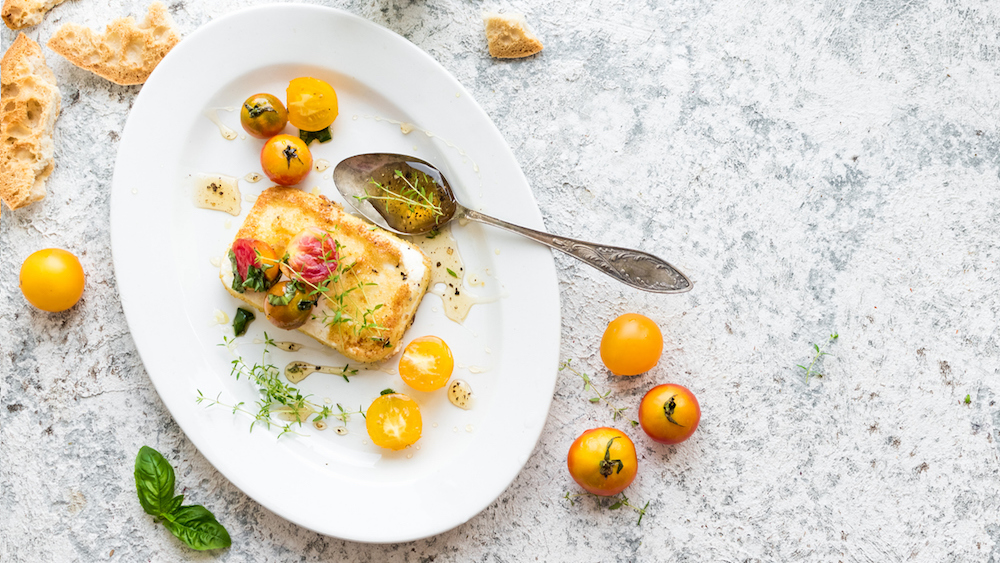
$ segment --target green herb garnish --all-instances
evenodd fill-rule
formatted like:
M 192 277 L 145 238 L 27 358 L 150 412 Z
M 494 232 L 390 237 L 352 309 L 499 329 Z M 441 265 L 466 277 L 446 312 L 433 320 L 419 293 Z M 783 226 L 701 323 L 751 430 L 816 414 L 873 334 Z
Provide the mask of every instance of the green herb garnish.
M 593 384 L 589 376 L 585 373 L 578 371 L 571 366 L 571 359 L 566 361 L 559 367 L 559 371 L 568 370 L 583 380 L 584 384 L 584 391 L 591 391 L 596 395 L 587 399 L 592 403 L 597 403 L 604 401 L 612 413 L 612 420 L 617 421 L 623 414 L 627 407 L 616 407 L 608 400 L 611 390 L 601 393 Z M 633 421 L 633 426 L 638 425 L 638 422 Z
M 639 514 L 637 525 L 641 525 L 641 522 L 649 506 L 648 500 L 642 508 L 632 505 L 626 496 L 622 495 L 619 497 L 611 497 L 615 502 L 606 508 L 610 510 L 617 510 L 623 507 L 629 508 L 635 511 Z M 570 501 L 571 506 L 575 506 L 575 499 L 579 497 L 586 496 L 594 497 L 603 507 L 605 497 L 601 497 L 588 492 L 573 494 L 567 492 L 563 498 Z
M 454 271 L 449 268 L 446 268 L 447 273 L 451 276 L 455 278 L 458 278 L 458 276 Z
M 138 498 L 144 511 L 163 523 L 172 534 L 194 550 L 204 550 L 224 548 L 231 546 L 231 539 L 227 531 L 205 507 L 200 505 L 182 506 L 184 495 L 174 496 L 175 480 L 174 469 L 159 452 L 147 446 L 143 446 L 136 457 L 134 474 Z
M 329 126 L 319 131 L 311 131 L 299 130 L 299 138 L 308 146 L 314 140 L 320 143 L 324 143 L 332 140 L 332 134 Z
M 288 433 L 297 434 L 292 427 L 293 422 L 300 426 L 307 421 L 317 422 L 332 417 L 345 421 L 352 414 L 364 414 L 360 407 L 358 411 L 346 411 L 337 403 L 338 414 L 331 405 L 321 405 L 309 400 L 312 395 L 303 395 L 299 389 L 281 379 L 279 368 L 266 361 L 270 347 L 277 345 L 265 332 L 265 343 L 261 362 L 248 365 L 240 355 L 233 360 L 231 374 L 238 379 L 245 376 L 255 385 L 262 396 L 256 403 L 257 411 L 253 412 L 245 408 L 243 402 L 232 405 L 224 403 L 219 400 L 221 393 L 214 398 L 206 397 L 199 389 L 195 402 L 209 406 L 220 406 L 231 409 L 233 413 L 240 412 L 251 416 L 253 420 L 250 425 L 251 432 L 257 423 L 262 423 L 269 429 L 273 424 L 282 427 L 279 437 Z M 274 413 L 295 417 L 294 421 L 281 425 L 271 418 Z M 231 348 L 235 345 L 236 340 L 223 337 L 224 343 L 219 345 Z
M 255 318 L 255 313 L 243 308 L 238 308 L 232 324 L 235 336 L 240 336 L 244 335 L 249 325 Z
M 821 378 L 823 374 L 818 372 L 813 369 L 822 357 L 830 354 L 824 351 L 819 344 L 814 344 L 815 354 L 811 362 L 808 367 L 801 365 L 796 366 L 805 371 L 805 380 L 807 384 L 810 378 L 810 377 L 814 375 Z M 839 333 L 832 333 L 824 346 L 826 346 L 833 342 L 839 337 Z

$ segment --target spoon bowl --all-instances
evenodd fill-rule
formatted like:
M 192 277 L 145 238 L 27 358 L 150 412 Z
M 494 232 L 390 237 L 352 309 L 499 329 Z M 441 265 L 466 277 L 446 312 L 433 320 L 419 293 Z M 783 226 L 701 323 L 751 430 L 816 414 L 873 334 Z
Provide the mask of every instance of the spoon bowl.
M 389 153 L 367 153 L 344 159 L 334 168 L 333 179 L 340 193 L 365 217 L 386 230 L 405 235 L 419 235 L 441 227 L 457 218 L 479 222 L 517 233 L 574 257 L 635 288 L 656 293 L 682 293 L 692 289 L 692 283 L 686 276 L 667 262 L 651 254 L 633 249 L 591 243 L 534 230 L 509 223 L 467 208 L 457 201 L 444 174 L 430 163 L 412 156 Z

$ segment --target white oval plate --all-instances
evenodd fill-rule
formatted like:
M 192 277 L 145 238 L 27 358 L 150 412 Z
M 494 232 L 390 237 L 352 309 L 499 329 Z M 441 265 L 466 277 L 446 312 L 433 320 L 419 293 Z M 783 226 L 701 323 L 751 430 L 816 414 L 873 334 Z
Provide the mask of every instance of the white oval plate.
M 475 305 L 463 326 L 445 319 L 439 296 L 427 294 L 405 339 L 435 333 L 452 345 L 457 365 L 454 377 L 468 380 L 478 400 L 468 412 L 449 405 L 443 393 L 413 393 L 393 374 L 398 355 L 377 371 L 345 379 L 317 374 L 299 384 L 319 402 L 327 398 L 352 410 L 367 406 L 385 386 L 408 392 L 421 404 L 425 431 L 418 445 L 394 454 L 371 445 L 360 416 L 350 418 L 346 437 L 304 425 L 298 437 L 259 427 L 249 432 L 250 417 L 222 407 L 196 404 L 198 390 L 227 404 L 245 402 L 251 410 L 259 396 L 248 380 L 230 376 L 231 352 L 220 345 L 227 328 L 212 322 L 216 309 L 232 317 L 239 303 L 223 289 L 211 259 L 222 256 L 253 203 L 244 200 L 240 218 L 193 207 L 189 176 L 198 173 L 221 173 L 239 177 L 260 169 L 258 155 L 262 142 L 249 137 L 226 141 L 204 112 L 213 108 L 238 106 L 253 92 L 270 92 L 281 98 L 290 79 L 306 74 L 327 80 L 337 89 L 340 105 L 332 142 L 313 146 L 314 157 L 332 163 L 356 153 L 382 151 L 414 154 L 444 169 L 461 201 L 503 218 L 542 229 L 540 213 L 514 157 L 493 123 L 466 91 L 443 67 L 411 43 L 380 26 L 338 10 L 304 5 L 274 5 L 238 12 L 207 24 L 186 38 L 164 59 L 137 96 L 120 142 L 111 196 L 111 235 L 115 269 L 122 303 L 137 349 L 162 400 L 200 452 L 241 490 L 282 517 L 323 534 L 356 541 L 397 543 L 437 534 L 465 522 L 492 503 L 513 480 L 532 453 L 547 416 L 557 372 L 560 324 L 557 281 L 550 251 L 512 235 L 471 224 L 453 229 L 468 270 L 488 282 L 469 290 L 494 301 Z M 260 358 L 264 329 L 275 340 L 294 340 L 308 347 L 299 353 L 274 352 L 270 362 L 280 367 L 295 359 L 341 366 L 344 357 L 295 332 L 277 330 L 258 317 L 238 349 L 250 364 Z M 330 171 L 311 173 L 301 186 L 338 200 Z M 219 111 L 221 121 L 241 133 L 237 111 Z M 239 182 L 249 199 L 271 184 Z M 408 135 L 389 120 L 408 122 L 419 127 Z

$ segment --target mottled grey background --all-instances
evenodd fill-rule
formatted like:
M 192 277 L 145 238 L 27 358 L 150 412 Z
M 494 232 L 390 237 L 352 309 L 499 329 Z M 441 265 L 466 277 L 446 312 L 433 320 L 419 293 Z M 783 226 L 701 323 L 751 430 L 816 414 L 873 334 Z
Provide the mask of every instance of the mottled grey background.
M 119 136 L 139 87 L 117 87 L 44 50 L 59 80 L 64 106 L 55 133 L 57 166 L 44 202 L 3 216 L 0 226 L 0 559 L 7 561 L 568 561 L 1000 561 L 998 274 L 1000 214 L 1000 3 L 987 0 L 788 2 L 773 0 L 547 2 L 490 4 L 457 0 L 310 2 L 340 7 L 398 32 L 435 57 L 465 85 L 498 125 L 525 171 L 549 229 L 563 234 L 639 247 L 670 259 L 697 282 L 685 296 L 653 296 L 628 289 L 569 259 L 557 256 L 562 298 L 562 356 L 586 368 L 620 405 L 633 407 L 653 383 L 671 381 L 690 386 L 703 405 L 703 422 L 692 440 L 675 448 L 654 445 L 631 428 L 641 455 L 640 475 L 627 494 L 651 507 L 640 528 L 631 513 L 608 511 L 589 498 L 572 506 L 560 497 L 577 489 L 564 469 L 566 449 L 580 431 L 611 422 L 605 409 L 587 402 L 578 381 L 563 372 L 542 440 L 522 473 L 497 501 L 469 523 L 429 540 L 384 546 L 354 544 L 323 537 L 282 520 L 240 493 L 193 448 L 160 402 L 134 349 L 118 299 L 109 243 L 109 190 Z M 134 455 L 143 443 L 156 447 L 175 465 L 189 499 L 210 507 L 231 530 L 233 548 L 208 555 L 188 550 L 142 512 L 131 484 Z M 28 306 L 16 288 L 19 265 L 33 250 L 55 245 L 78 253 L 89 276 L 84 300 L 70 312 L 47 315 Z M 663 359 L 650 375 L 613 382 L 601 367 L 596 345 L 607 321 L 634 310 L 658 320 L 666 338 Z M 541 55 L 522 61 L 494 61 L 486 55 L 480 12 L 497 7 L 524 12 L 546 47 Z M 27 33 L 42 43 L 65 21 L 98 27 L 122 13 L 143 13 L 146 2 L 69 0 Z M 169 8 L 183 34 L 236 9 L 267 2 L 250 0 L 172 1 Z M 797 367 L 832 330 L 841 335 L 820 367 L 827 376 L 805 384 Z M 3 28 L 4 46 L 16 36 Z

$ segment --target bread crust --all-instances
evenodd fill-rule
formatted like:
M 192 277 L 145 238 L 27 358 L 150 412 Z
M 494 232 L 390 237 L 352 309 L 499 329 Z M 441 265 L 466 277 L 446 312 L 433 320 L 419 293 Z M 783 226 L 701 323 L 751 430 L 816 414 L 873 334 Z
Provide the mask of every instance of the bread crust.
M 7 26 L 13 30 L 18 30 L 39 24 L 42 20 L 45 13 L 66 0 L 5 0 L 0 15 Z
M 429 285 L 431 272 L 429 259 L 415 246 L 344 211 L 342 207 L 323 196 L 306 193 L 296 188 L 275 186 L 262 192 L 235 237 L 260 240 L 269 244 L 279 257 L 283 256 L 289 241 L 305 227 L 316 226 L 330 233 L 341 245 L 340 265 L 355 264 L 346 272 L 341 274 L 341 282 L 332 285 L 328 294 L 334 296 L 361 283 L 363 288 L 346 292 L 342 314 L 361 320 L 364 311 L 381 305 L 371 319 L 384 329 L 357 329 L 357 324 L 327 324 L 323 318 L 334 315 L 337 308 L 331 300 L 321 299 L 313 311 L 313 317 L 298 330 L 337 350 L 350 359 L 367 363 L 381 361 L 402 349 L 401 342 Z M 263 312 L 265 293 L 250 291 L 239 293 L 232 289 L 232 262 L 226 258 L 220 270 L 220 279 L 230 294 Z
M 13 210 L 43 199 L 46 194 L 45 181 L 54 169 L 54 155 L 53 130 L 60 110 L 61 98 L 54 73 L 47 66 L 39 45 L 21 32 L 0 61 L 0 198 Z
M 77 66 L 121 85 L 143 84 L 161 60 L 180 40 L 165 5 L 160 2 L 153 2 L 150 6 L 143 22 L 137 25 L 132 17 L 118 18 L 108 25 L 104 33 L 100 34 L 89 28 L 73 23 L 68 23 L 60 27 L 48 41 L 47 46 Z
M 540 40 L 527 28 L 527 24 L 523 16 L 512 14 L 486 13 L 483 17 L 485 25 L 489 52 L 494 58 L 521 58 L 530 56 L 542 51 L 543 46 Z

